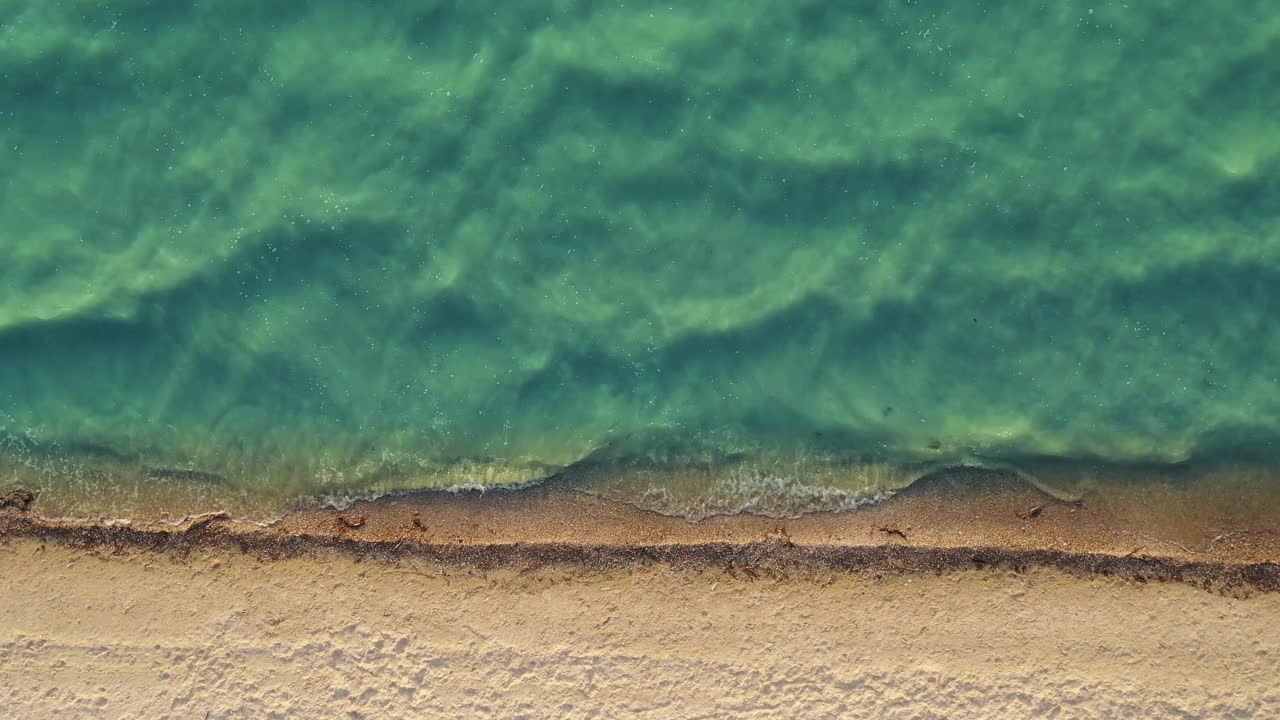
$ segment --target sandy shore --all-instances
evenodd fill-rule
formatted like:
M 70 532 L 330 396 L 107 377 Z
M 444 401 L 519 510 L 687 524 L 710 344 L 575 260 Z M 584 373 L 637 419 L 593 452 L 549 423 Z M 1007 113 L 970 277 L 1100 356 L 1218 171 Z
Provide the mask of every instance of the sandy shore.
M 856 512 L 778 519 L 742 515 L 689 524 L 552 485 L 533 491 L 391 498 L 346 508 L 300 511 L 265 527 L 214 513 L 163 523 L 55 520 L 12 497 L 0 516 L 0 701 L 17 717 L 259 718 L 264 717 L 874 717 L 878 718 L 1099 717 L 1280 717 L 1280 533 L 1274 506 L 1216 495 L 1136 492 L 1064 503 L 1025 485 L 958 474 L 920 484 L 881 505 Z
M 842 573 L 776 580 L 662 566 L 583 574 L 570 568 L 481 572 L 408 559 L 394 563 L 360 562 L 329 552 L 266 562 L 252 555 L 203 550 L 181 557 L 132 550 L 115 556 L 16 539 L 0 552 L 0 701 L 15 718 L 197 718 L 650 717 L 656 718 L 779 717 L 968 718 L 1274 717 L 1280 714 L 1279 593 L 1259 593 L 1245 600 L 1188 586 L 1069 576 L 1052 570 L 897 574 Z

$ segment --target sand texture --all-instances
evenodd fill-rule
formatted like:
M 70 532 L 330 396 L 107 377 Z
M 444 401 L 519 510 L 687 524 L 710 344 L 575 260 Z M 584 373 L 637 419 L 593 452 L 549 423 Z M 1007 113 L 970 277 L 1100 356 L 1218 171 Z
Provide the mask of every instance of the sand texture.
M 17 539 L 0 550 L 0 698 L 12 718 L 303 718 L 550 717 L 752 718 L 833 717 L 901 718 L 1096 717 L 1262 718 L 1280 715 L 1279 593 L 1262 593 L 1241 599 L 1174 583 L 1160 584 L 1069 576 L 1053 571 L 970 571 L 933 575 L 840 573 L 781 581 L 659 567 L 588 574 L 562 569 L 480 572 L 418 562 L 364 563 L 326 553 L 269 562 L 247 555 L 202 550 L 182 558 L 151 553 L 97 554 Z

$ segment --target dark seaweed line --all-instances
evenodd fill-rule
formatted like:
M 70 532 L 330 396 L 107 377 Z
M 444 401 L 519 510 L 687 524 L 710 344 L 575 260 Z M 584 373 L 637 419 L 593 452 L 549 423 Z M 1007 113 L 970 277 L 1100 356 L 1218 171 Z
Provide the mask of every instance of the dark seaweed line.
M 450 567 L 483 570 L 514 569 L 523 571 L 568 565 L 596 572 L 657 565 L 706 570 L 721 570 L 736 577 L 765 580 L 817 573 L 866 572 L 901 574 L 941 573 L 971 570 L 1008 570 L 1020 573 L 1036 568 L 1050 568 L 1076 575 L 1111 577 L 1139 582 L 1180 582 L 1216 592 L 1280 592 L 1280 564 L 1194 561 L 1158 556 L 1123 556 L 1044 549 L 1010 549 L 987 546 L 944 548 L 895 545 L 855 546 L 827 545 L 798 545 L 782 539 L 739 544 L 719 542 L 658 545 L 546 543 L 440 544 L 409 540 L 361 540 L 339 535 L 282 533 L 263 529 L 241 530 L 210 523 L 183 530 L 138 529 L 126 526 L 57 524 L 19 513 L 0 513 L 0 541 L 18 538 L 34 539 L 83 550 L 120 552 L 136 550 L 182 555 L 203 548 L 233 549 L 265 559 L 294 557 L 320 550 L 336 551 L 355 560 L 395 561 L 414 557 Z

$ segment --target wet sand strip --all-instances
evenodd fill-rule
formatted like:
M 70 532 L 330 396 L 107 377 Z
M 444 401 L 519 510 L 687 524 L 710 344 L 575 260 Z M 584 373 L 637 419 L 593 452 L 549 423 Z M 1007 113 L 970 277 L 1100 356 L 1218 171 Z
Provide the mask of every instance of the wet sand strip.
M 176 524 L 52 519 L 40 516 L 31 503 L 13 503 L 0 511 L 0 538 L 27 538 L 98 553 L 153 552 L 182 555 L 200 549 L 223 549 L 271 560 L 316 552 L 335 552 L 354 559 L 393 562 L 411 558 L 451 567 L 528 570 L 560 566 L 592 573 L 661 566 L 712 571 L 750 580 L 787 579 L 838 573 L 936 574 L 979 569 L 1023 571 L 1044 567 L 1079 575 L 1125 578 L 1140 582 L 1179 582 L 1223 592 L 1280 591 L 1280 534 L 1265 521 L 1224 527 L 1231 519 L 1187 519 L 1187 513 L 1146 511 L 1144 525 L 1121 504 L 1057 501 L 1014 481 L 959 487 L 953 478 L 922 484 L 882 504 L 854 512 L 817 514 L 787 520 L 742 514 L 692 523 L 553 485 L 528 490 L 480 493 L 422 493 L 358 503 L 346 509 L 316 508 L 296 511 L 269 525 L 241 522 L 221 513 L 207 513 Z

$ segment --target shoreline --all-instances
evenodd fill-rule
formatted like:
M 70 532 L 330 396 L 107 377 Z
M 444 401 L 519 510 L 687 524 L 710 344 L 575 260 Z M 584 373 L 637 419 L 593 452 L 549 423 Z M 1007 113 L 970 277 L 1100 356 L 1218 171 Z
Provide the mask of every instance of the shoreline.
M 1118 503 L 1112 500 L 1059 501 L 1023 482 L 960 471 L 918 483 L 884 502 L 847 512 L 814 514 L 784 519 L 753 515 L 719 516 L 695 522 L 659 514 L 552 483 L 525 490 L 458 493 L 425 492 L 358 502 L 345 509 L 319 508 L 297 510 L 268 525 L 238 521 L 223 513 L 205 513 L 176 524 L 49 519 L 18 503 L 0 510 L 0 539 L 30 539 L 95 552 L 145 551 L 180 555 L 206 549 L 244 553 L 267 559 L 289 558 L 316 552 L 333 552 L 358 560 L 424 560 L 444 566 L 485 569 L 571 567 L 586 573 L 661 566 L 759 578 L 790 578 L 832 573 L 940 574 L 976 569 L 1030 570 L 1043 567 L 1075 575 L 1186 583 L 1222 592 L 1280 592 L 1280 522 L 1272 524 L 1267 514 L 1231 519 L 1192 496 L 1152 509 L 1149 496 Z

